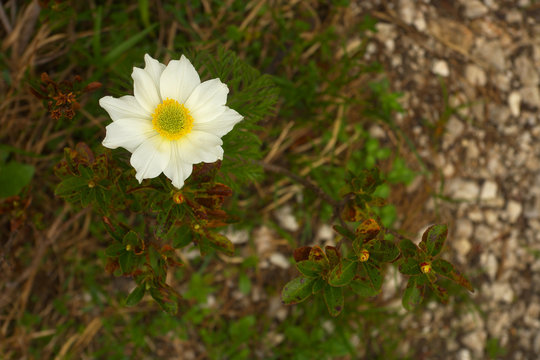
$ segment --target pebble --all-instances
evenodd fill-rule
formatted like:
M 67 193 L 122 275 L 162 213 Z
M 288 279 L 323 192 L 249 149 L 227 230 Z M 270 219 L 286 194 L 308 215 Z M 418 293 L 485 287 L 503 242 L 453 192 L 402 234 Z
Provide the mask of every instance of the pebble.
M 471 349 L 474 354 L 476 359 L 483 358 L 484 350 L 484 345 L 487 338 L 487 335 L 485 331 L 479 329 L 466 334 L 462 338 L 462 342 L 470 349 Z
M 506 66 L 506 58 L 502 46 L 498 40 L 486 41 L 484 39 L 480 39 L 477 43 L 477 48 L 475 54 L 481 59 L 491 65 L 497 70 L 501 71 L 505 70 Z
M 465 8 L 465 16 L 470 19 L 474 19 L 482 16 L 488 13 L 488 9 L 483 3 L 478 0 L 468 0 L 464 2 Z
M 515 70 L 520 79 L 521 83 L 526 86 L 536 86 L 539 81 L 539 77 L 531 60 L 527 56 L 523 55 L 516 58 L 515 63 Z
M 521 96 L 519 91 L 512 91 L 508 97 L 508 104 L 510 109 L 510 113 L 514 116 L 516 117 L 520 115 Z
M 513 301 L 514 297 L 514 292 L 510 284 L 506 283 L 498 282 L 496 282 L 491 285 L 492 300 L 497 302 L 498 301 L 506 303 L 510 303 Z
M 472 85 L 479 86 L 485 86 L 487 82 L 487 79 L 485 71 L 480 67 L 474 64 L 468 64 L 466 67 L 465 71 L 465 75 L 467 79 Z
M 287 269 L 289 268 L 291 264 L 283 254 L 278 252 L 275 252 L 270 256 L 269 261 L 274 265 L 279 267 L 283 269 Z
M 292 206 L 286 205 L 276 210 L 274 213 L 280 226 L 286 230 L 293 232 L 296 232 L 300 227 L 295 217 L 292 213 Z
M 480 199 L 484 201 L 487 201 L 495 199 L 497 194 L 497 188 L 498 190 L 497 184 L 493 181 L 489 180 L 485 182 L 484 181 L 480 195 Z
M 509 200 L 506 209 L 507 218 L 510 223 L 515 223 L 520 216 L 522 212 L 523 207 L 521 203 L 514 200 Z
M 448 181 L 446 189 L 448 190 L 448 194 L 455 199 L 469 201 L 473 201 L 477 199 L 479 192 L 479 188 L 478 184 L 474 181 L 468 180 L 464 180 L 459 178 L 455 178 Z
M 439 75 L 443 77 L 448 77 L 450 73 L 450 71 L 447 62 L 443 60 L 439 60 L 435 61 L 432 67 L 432 72 L 437 75 Z
M 536 108 L 539 107 L 540 103 L 540 94 L 537 86 L 528 86 L 520 89 L 520 94 L 524 103 L 531 106 Z

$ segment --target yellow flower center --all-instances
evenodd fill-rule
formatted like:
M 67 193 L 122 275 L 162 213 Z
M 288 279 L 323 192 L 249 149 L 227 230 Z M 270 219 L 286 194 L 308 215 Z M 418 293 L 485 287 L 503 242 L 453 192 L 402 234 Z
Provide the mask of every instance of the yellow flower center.
M 366 249 L 362 249 L 360 256 L 360 262 L 365 262 L 369 259 L 369 255 L 370 255 L 368 250 Z
M 175 100 L 167 98 L 160 104 L 156 108 L 152 116 L 152 123 L 154 128 L 160 135 L 169 140 L 177 140 L 190 132 L 193 126 L 193 118 L 190 114 L 189 110 L 182 104 Z

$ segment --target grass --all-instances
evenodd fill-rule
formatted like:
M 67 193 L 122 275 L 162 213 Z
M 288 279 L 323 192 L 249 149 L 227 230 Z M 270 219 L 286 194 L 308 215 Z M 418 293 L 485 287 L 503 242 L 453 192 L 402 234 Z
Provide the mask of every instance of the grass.
M 192 257 L 184 253 L 186 266 L 170 277 L 171 285 L 183 294 L 187 303 L 179 316 L 166 315 L 152 302 L 145 300 L 135 307 L 124 307 L 125 296 L 135 285 L 130 279 L 112 277 L 106 271 L 104 250 L 111 242 L 100 220 L 88 209 L 74 208 L 53 196 L 58 180 L 51 169 L 63 156 L 63 149 L 82 140 L 98 151 L 109 120 L 97 101 L 104 95 L 118 96 L 132 92 L 131 67 L 141 65 L 146 52 L 164 62 L 186 53 L 222 48 L 233 52 L 263 73 L 271 75 L 280 92 L 274 115 L 260 119 L 258 133 L 265 160 L 312 179 L 331 195 L 337 197 L 347 169 L 356 170 L 379 165 L 388 176 L 388 185 L 378 190 L 392 204 L 379 210 L 385 226 L 400 221 L 404 230 L 414 233 L 420 225 L 399 209 L 410 208 L 403 189 L 417 174 L 408 167 L 417 165 L 411 152 L 395 150 L 404 146 L 374 139 L 366 129 L 375 122 L 386 131 L 393 132 L 392 113 L 399 109 L 399 97 L 380 76 L 381 66 L 364 62 L 365 32 L 373 30 L 373 19 L 366 14 L 353 14 L 350 1 L 271 1 L 205 0 L 196 5 L 191 2 L 139 2 L 58 2 L 54 1 L 28 2 L 7 1 L 0 5 L 3 14 L 0 95 L 0 185 L 6 175 L 17 180 L 0 202 L 1 257 L 0 304 L 0 359 L 103 359 L 184 358 L 268 359 L 353 358 L 395 358 L 403 356 L 397 349 L 406 336 L 396 331 L 401 315 L 382 306 L 386 303 L 380 297 L 371 302 L 352 300 L 341 318 L 330 318 L 320 298 L 288 309 L 279 304 L 279 291 L 297 270 L 276 268 L 269 261 L 270 253 L 279 252 L 290 258 L 293 248 L 314 238 L 320 224 L 329 221 L 332 211 L 318 198 L 282 175 L 267 174 L 245 187 L 236 201 L 243 214 L 247 214 L 239 226 L 256 232 L 264 224 L 279 231 L 268 230 L 265 251 L 255 235 L 231 257 Z M 56 82 L 73 81 L 78 74 L 85 83 L 99 81 L 104 85 L 97 92 L 81 94 L 80 107 L 72 119 L 53 120 L 45 104 L 30 93 L 29 88 L 40 83 L 40 73 L 45 72 Z M 295 234 L 279 228 L 273 217 L 273 210 L 291 203 L 303 230 Z M 409 212 L 418 216 L 420 208 Z

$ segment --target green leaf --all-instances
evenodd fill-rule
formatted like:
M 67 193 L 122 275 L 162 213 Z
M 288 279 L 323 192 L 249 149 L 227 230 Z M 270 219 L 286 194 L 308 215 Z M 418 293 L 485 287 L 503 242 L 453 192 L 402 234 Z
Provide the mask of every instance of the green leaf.
M 115 243 L 106 248 L 105 252 L 106 256 L 112 257 L 116 257 L 119 256 L 125 252 L 126 252 L 125 246 L 123 244 L 119 243 Z
M 214 248 L 230 256 L 234 255 L 234 246 L 232 242 L 225 236 L 221 234 L 208 231 L 206 234 L 207 237 L 210 242 L 210 245 Z
M 335 317 L 339 315 L 343 309 L 344 304 L 343 289 L 340 287 L 334 287 L 326 284 L 323 289 L 323 296 L 329 312 L 331 316 Z
M 379 289 L 375 289 L 367 278 L 363 279 L 353 279 L 349 284 L 349 285 L 354 292 L 359 295 L 363 297 L 371 297 L 376 295 L 379 293 Z
M 176 229 L 173 236 L 172 244 L 173 248 L 178 249 L 185 247 L 193 241 L 193 237 L 191 231 L 191 229 L 186 225 L 185 225 Z
M 282 291 L 282 302 L 287 305 L 291 305 L 299 303 L 307 299 L 312 293 L 312 288 L 315 278 L 307 278 L 302 276 L 294 279 L 288 282 L 284 287 Z
M 448 229 L 446 225 L 433 225 L 426 230 L 423 235 L 419 247 L 427 253 L 432 256 L 438 255 L 441 251 L 444 245 L 445 241 L 447 237 Z
M 342 226 L 338 225 L 334 225 L 333 228 L 333 229 L 345 238 L 352 240 L 355 238 L 355 234 L 353 232 L 346 228 Z
M 386 240 L 378 241 L 375 246 L 370 250 L 370 256 L 371 256 L 378 261 L 383 263 L 387 262 L 391 262 L 395 260 L 399 255 L 399 250 L 397 246 L 393 242 Z
M 419 249 L 418 248 L 411 240 L 407 239 L 402 239 L 399 244 L 399 248 L 404 258 L 411 257 L 415 256 L 417 253 Z
M 297 263 L 296 264 L 297 267 L 300 272 L 304 275 L 308 277 L 317 277 L 319 276 L 321 271 L 322 271 L 322 267 L 320 263 L 310 260 L 305 260 Z
M 436 273 L 449 279 L 455 282 L 461 286 L 472 292 L 475 292 L 472 285 L 467 278 L 458 272 L 451 263 L 442 259 L 437 259 L 432 262 L 432 268 Z
M 335 266 L 329 276 L 328 281 L 331 286 L 339 287 L 348 285 L 351 282 L 355 275 L 358 263 L 354 261 L 345 260 L 342 262 Z
M 424 296 L 424 292 L 425 286 L 417 283 L 417 277 L 411 277 L 408 282 L 402 298 L 402 303 L 405 309 L 409 311 L 413 310 L 416 307 L 422 302 Z
M 402 260 L 399 266 L 399 270 L 402 274 L 409 275 L 418 275 L 422 274 L 419 264 L 415 258 L 414 258 L 409 257 Z
M 320 292 L 326 283 L 323 278 L 318 277 L 313 283 L 312 290 L 312 294 L 316 294 L 316 293 Z
M 55 191 L 55 195 L 63 197 L 71 195 L 75 192 L 79 192 L 83 189 L 88 189 L 88 184 L 87 180 L 81 177 L 74 176 L 68 178 L 64 180 L 56 187 Z
M 437 297 L 443 304 L 447 304 L 449 299 L 449 295 L 447 290 L 438 285 L 438 284 L 430 282 L 431 283 L 427 283 Z
M 128 274 L 132 272 L 134 269 L 136 261 L 136 256 L 130 251 L 126 251 L 119 256 L 118 261 L 119 259 L 119 264 L 121 269 L 124 274 Z
M 379 291 L 382 285 L 382 277 L 380 267 L 372 261 L 365 261 L 367 262 L 362 262 L 360 266 L 361 270 L 359 273 L 361 277 L 366 275 L 373 288 Z
M 35 171 L 34 166 L 20 163 L 12 161 L 6 164 L 0 164 L 0 198 L 5 198 L 16 195 L 27 185 L 30 183 Z
M 141 285 L 139 285 L 128 295 L 125 301 L 127 306 L 133 306 L 139 303 L 143 297 L 145 293 L 145 286 Z
M 161 306 L 163 310 L 172 315 L 175 315 L 178 311 L 178 304 L 181 298 L 179 294 L 172 288 L 168 285 L 164 284 L 159 284 L 158 287 L 151 287 L 149 291 L 151 295 L 157 303 Z

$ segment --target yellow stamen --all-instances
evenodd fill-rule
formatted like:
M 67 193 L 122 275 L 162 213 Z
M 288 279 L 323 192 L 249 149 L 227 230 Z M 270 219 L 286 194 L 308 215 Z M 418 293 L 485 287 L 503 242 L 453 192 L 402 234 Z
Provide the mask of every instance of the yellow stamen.
M 152 116 L 152 123 L 154 128 L 160 135 L 169 140 L 177 140 L 192 131 L 193 123 L 193 118 L 190 114 L 189 110 L 182 104 L 175 100 L 167 98 L 160 104 L 156 108 Z
M 360 257 L 360 262 L 364 262 L 368 260 L 369 259 L 369 255 L 370 255 L 368 250 L 367 249 L 363 249 L 361 252 Z
M 430 272 L 431 270 L 431 264 L 426 262 L 424 262 L 420 264 L 420 268 L 422 272 L 423 273 L 425 274 Z

